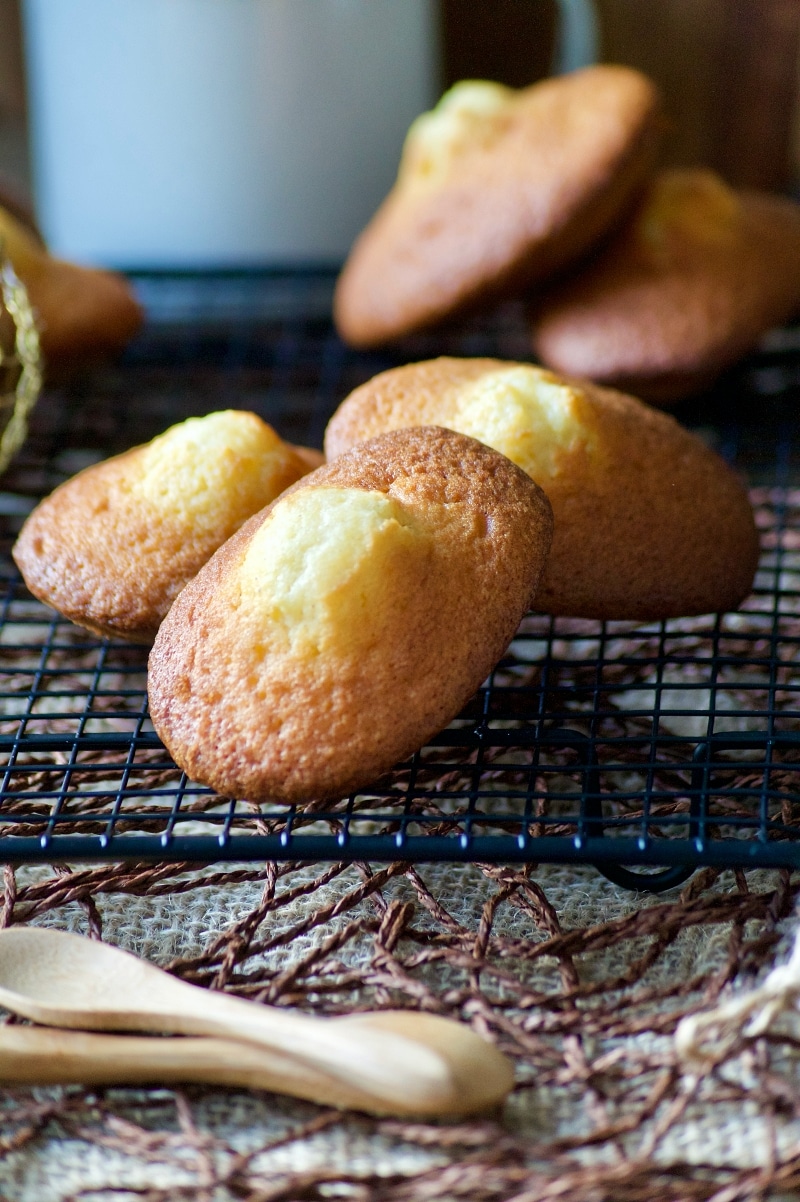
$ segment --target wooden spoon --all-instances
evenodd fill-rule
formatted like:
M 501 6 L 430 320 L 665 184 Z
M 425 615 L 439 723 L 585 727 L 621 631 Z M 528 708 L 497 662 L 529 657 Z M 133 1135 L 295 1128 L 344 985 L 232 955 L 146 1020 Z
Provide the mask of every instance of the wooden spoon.
M 284 1084 L 268 1086 L 298 1096 L 385 1113 L 437 1116 L 475 1113 L 492 1107 L 504 1098 L 513 1084 L 513 1067 L 504 1055 L 460 1023 L 421 1012 L 383 1011 L 328 1019 L 260 1005 L 183 982 L 153 965 L 104 943 L 48 928 L 17 926 L 0 931 L 0 1005 L 44 1025 L 90 1030 L 158 1031 L 162 1033 L 221 1036 L 243 1048 L 237 1064 L 249 1057 L 266 1072 L 281 1073 Z M 269 1065 L 261 1059 L 269 1048 Z
M 247 1043 L 212 1037 L 169 1037 L 99 1034 L 16 1025 L 0 1025 L 0 1082 L 3 1086 L 64 1084 L 105 1085 L 167 1085 L 194 1082 L 238 1088 L 261 1089 L 303 1098 L 325 1105 L 358 1110 L 377 1115 L 455 1117 L 468 1113 L 461 1098 L 453 1100 L 452 1110 L 439 1107 L 429 1115 L 398 1096 L 389 1102 L 324 1074 L 279 1053 Z

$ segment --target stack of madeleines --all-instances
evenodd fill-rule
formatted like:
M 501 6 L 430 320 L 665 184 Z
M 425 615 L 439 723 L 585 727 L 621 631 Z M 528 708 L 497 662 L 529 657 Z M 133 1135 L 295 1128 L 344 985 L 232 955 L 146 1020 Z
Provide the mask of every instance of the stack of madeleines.
M 369 347 L 425 328 L 499 297 L 525 294 L 529 297 L 532 352 L 551 369 L 624 389 L 657 403 L 670 403 L 705 386 L 756 344 L 763 332 L 793 316 L 800 307 L 800 206 L 785 197 L 732 189 L 709 170 L 657 170 L 658 145 L 664 122 L 656 89 L 646 77 L 628 67 L 600 65 L 538 83 L 519 92 L 491 82 L 461 82 L 450 90 L 433 111 L 418 118 L 408 133 L 395 186 L 353 248 L 336 287 L 335 314 L 340 335 L 353 346 Z
M 31 591 L 74 621 L 101 633 L 153 644 L 148 671 L 151 717 L 168 750 L 191 777 L 225 795 L 288 803 L 341 795 L 368 785 L 452 720 L 502 656 L 527 610 L 609 619 L 648 620 L 734 608 L 750 591 L 757 560 L 757 537 L 745 487 L 723 460 L 669 417 L 620 392 L 573 382 L 529 365 L 486 359 L 440 359 L 386 371 L 350 394 L 326 430 L 326 464 L 315 452 L 287 445 L 253 413 L 225 412 L 183 422 L 148 444 L 87 469 L 58 488 L 26 521 L 13 553 Z

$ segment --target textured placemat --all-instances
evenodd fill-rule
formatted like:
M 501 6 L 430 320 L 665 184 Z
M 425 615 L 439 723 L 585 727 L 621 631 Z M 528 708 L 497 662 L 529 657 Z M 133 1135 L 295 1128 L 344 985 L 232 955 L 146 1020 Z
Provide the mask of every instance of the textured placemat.
M 213 1089 L 24 1089 L 2 1092 L 0 1196 L 18 1202 L 197 1199 L 218 1202 L 339 1198 L 537 1200 L 745 1199 L 791 1195 L 800 1187 L 800 1138 L 797 1033 L 779 1029 L 737 1044 L 729 1058 L 697 1081 L 680 1068 L 671 1037 L 681 1016 L 733 989 L 747 988 L 775 960 L 792 930 L 797 885 L 784 873 L 699 873 L 681 891 L 658 898 L 622 893 L 589 868 L 482 869 L 474 866 L 265 866 L 196 869 L 171 866 L 6 869 L 2 921 L 52 925 L 102 938 L 162 964 L 185 979 L 265 1002 L 331 1014 L 373 1006 L 417 1007 L 463 1019 L 515 1057 L 518 1085 L 502 1114 L 460 1124 L 409 1123 L 347 1115 L 270 1095 Z

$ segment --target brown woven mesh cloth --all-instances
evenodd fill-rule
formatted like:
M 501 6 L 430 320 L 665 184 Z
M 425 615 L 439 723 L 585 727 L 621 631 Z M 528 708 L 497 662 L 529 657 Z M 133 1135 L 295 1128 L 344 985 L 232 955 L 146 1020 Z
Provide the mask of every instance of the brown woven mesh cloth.
M 421 1008 L 466 1021 L 516 1059 L 518 1084 L 503 1113 L 460 1124 L 410 1123 L 346 1115 L 271 1095 L 210 1089 L 21 1089 L 2 1092 L 0 1194 L 4 1199 L 159 1200 L 391 1199 L 589 1200 L 712 1199 L 717 1202 L 794 1194 L 800 1187 L 800 1139 L 797 1038 L 781 1027 L 735 1045 L 726 1060 L 695 1082 L 676 1061 L 671 1034 L 682 1015 L 752 981 L 783 950 L 797 889 L 785 872 L 699 872 L 682 891 L 658 899 L 621 893 L 589 868 L 498 869 L 469 866 L 268 866 L 264 867 L 115 866 L 5 870 L 2 923 L 36 922 L 89 933 L 154 959 L 184 979 L 267 1003 L 332 1013 L 377 1006 Z

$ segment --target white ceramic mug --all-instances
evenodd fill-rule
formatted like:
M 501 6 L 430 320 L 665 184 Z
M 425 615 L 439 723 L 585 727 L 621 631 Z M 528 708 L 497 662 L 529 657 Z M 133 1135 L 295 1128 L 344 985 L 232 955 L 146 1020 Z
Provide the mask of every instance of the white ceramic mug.
M 405 132 L 413 119 L 438 99 L 438 45 L 434 0 L 23 0 L 34 182 L 38 218 L 54 252 L 83 262 L 119 266 L 205 267 L 341 259 L 393 183 Z M 553 70 L 570 70 L 595 60 L 597 32 L 592 0 L 560 0 L 560 29 Z
M 392 184 L 405 131 L 415 116 L 435 102 L 438 83 L 436 25 L 432 0 L 25 0 L 24 11 L 34 181 L 38 218 L 54 252 L 83 262 L 120 266 L 208 266 L 340 259 Z

